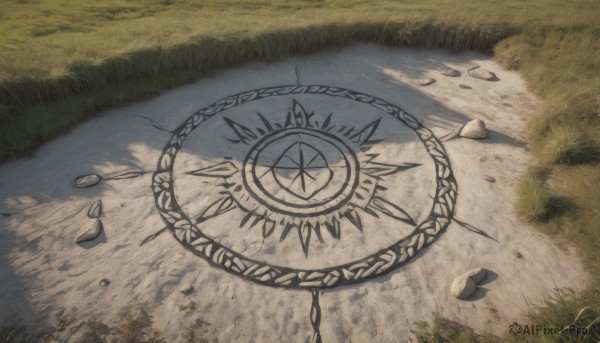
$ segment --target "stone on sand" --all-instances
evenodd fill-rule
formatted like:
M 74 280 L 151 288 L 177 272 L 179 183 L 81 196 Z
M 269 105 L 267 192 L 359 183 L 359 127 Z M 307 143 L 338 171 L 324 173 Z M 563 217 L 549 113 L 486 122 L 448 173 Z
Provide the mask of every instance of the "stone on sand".
M 88 217 L 91 218 L 99 218 L 101 214 L 102 210 L 102 204 L 101 200 L 97 200 L 91 205 L 88 211 Z
M 477 267 L 468 271 L 463 275 L 465 275 L 469 276 L 476 284 L 478 284 L 485 278 L 487 271 L 485 268 L 481 267 Z
M 442 76 L 443 75 L 451 77 L 458 77 L 462 74 L 459 71 L 453 68 L 447 68 L 441 71 Z
M 99 236 L 102 230 L 102 224 L 99 219 L 95 218 L 96 219 L 89 219 L 84 225 L 77 235 L 75 242 L 79 243 L 92 240 Z
M 459 299 L 464 299 L 469 297 L 474 294 L 477 288 L 477 285 L 473 279 L 467 274 L 463 274 L 455 278 L 451 286 L 450 294 Z
M 194 287 L 190 284 L 185 284 L 180 290 L 180 292 L 187 295 L 188 294 L 192 293 L 194 291 Z
M 487 175 L 485 175 L 483 176 L 484 180 L 485 180 L 489 182 L 494 182 L 496 181 L 494 177 Z
M 431 84 L 435 82 L 436 82 L 436 80 L 432 78 L 425 78 L 427 79 L 422 79 L 419 81 L 419 85 L 422 86 L 426 86 Z
M 483 80 L 490 81 L 494 79 L 495 78 L 495 74 L 486 68 L 478 67 L 477 68 L 469 70 L 468 73 L 471 77 L 478 78 Z
M 459 134 L 461 138 L 462 137 L 474 139 L 480 139 L 485 138 L 487 134 L 487 130 L 484 122 L 478 118 L 467 123 L 462 129 Z
M 77 177 L 75 180 L 75 187 L 80 188 L 90 187 L 95 185 L 99 183 L 101 181 L 101 177 L 99 175 L 95 174 L 89 174 L 91 175 L 86 175 Z

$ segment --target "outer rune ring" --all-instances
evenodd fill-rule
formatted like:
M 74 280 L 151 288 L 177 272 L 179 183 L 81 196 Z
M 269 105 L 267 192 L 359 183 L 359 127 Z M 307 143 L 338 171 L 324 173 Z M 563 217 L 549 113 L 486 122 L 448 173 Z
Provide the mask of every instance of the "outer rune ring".
M 314 85 L 308 86 L 294 85 L 265 88 L 242 93 L 225 98 L 194 113 L 176 130 L 168 144 L 164 147 L 152 180 L 152 189 L 155 199 L 155 205 L 167 226 L 177 240 L 188 250 L 201 257 L 211 264 L 230 273 L 259 284 L 274 287 L 301 289 L 333 288 L 338 286 L 359 283 L 390 272 L 402 266 L 420 251 L 438 238 L 446 229 L 452 218 L 456 201 L 457 186 L 448 157 L 440 141 L 420 122 L 400 108 L 379 98 L 343 88 Z M 277 266 L 248 258 L 220 244 L 206 235 L 202 231 L 182 210 L 176 200 L 173 183 L 173 168 L 177 155 L 188 135 L 202 123 L 218 113 L 248 102 L 259 100 L 274 96 L 296 95 L 297 94 L 315 94 L 348 99 L 369 105 L 390 115 L 415 132 L 433 161 L 436 173 L 436 188 L 430 213 L 411 233 L 387 247 L 356 261 L 322 269 L 299 269 Z M 341 149 L 346 156 L 351 156 L 339 142 L 335 142 L 331 137 L 319 137 Z M 313 215 L 311 208 L 304 209 L 300 207 L 293 210 L 295 215 L 307 210 L 306 215 Z M 350 157 L 347 161 L 350 179 L 355 160 Z M 346 188 L 342 188 L 336 201 L 344 202 Z M 270 206 L 276 206 L 276 199 L 266 200 Z M 332 206 L 337 206 L 336 203 L 323 204 L 325 210 Z M 264 192 L 259 189 L 250 189 L 251 192 Z M 319 192 L 318 187 L 306 192 Z M 245 170 L 252 167 L 252 164 L 243 166 Z M 297 191 L 299 197 L 305 196 Z M 245 171 L 245 175 L 253 175 Z M 325 167 L 317 164 L 316 167 Z

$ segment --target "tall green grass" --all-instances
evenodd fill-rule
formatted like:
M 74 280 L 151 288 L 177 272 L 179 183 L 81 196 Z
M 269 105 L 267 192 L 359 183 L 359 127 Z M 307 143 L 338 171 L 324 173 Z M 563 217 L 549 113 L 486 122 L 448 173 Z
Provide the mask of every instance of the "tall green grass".
M 144 48 L 96 61 L 82 61 L 65 66 L 64 74 L 52 77 L 21 77 L 0 81 L 0 96 L 5 106 L 17 108 L 67 98 L 80 93 L 139 80 L 160 78 L 179 72 L 188 72 L 196 74 L 206 73 L 215 69 L 255 59 L 269 60 L 297 53 L 306 53 L 334 45 L 342 45 L 352 41 L 366 41 L 401 46 L 440 47 L 454 51 L 491 48 L 493 44 L 515 31 L 506 25 L 485 25 L 435 24 L 428 19 L 414 22 L 404 22 L 394 23 L 382 21 L 360 22 L 351 24 L 333 23 L 290 29 L 264 32 L 251 36 L 231 35 L 223 38 L 202 37 L 189 42 L 176 44 L 167 48 L 160 47 Z

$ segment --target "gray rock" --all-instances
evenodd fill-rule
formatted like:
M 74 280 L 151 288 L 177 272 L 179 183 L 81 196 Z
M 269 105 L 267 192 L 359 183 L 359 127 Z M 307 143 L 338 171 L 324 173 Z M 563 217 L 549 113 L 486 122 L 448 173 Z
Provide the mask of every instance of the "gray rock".
M 459 134 L 461 138 L 462 137 L 474 139 L 478 139 L 485 138 L 487 134 L 487 130 L 484 122 L 478 118 L 467 123 L 462 129 Z
M 88 217 L 91 218 L 99 218 L 102 212 L 102 204 L 101 200 L 97 200 L 91 205 L 88 211 Z
M 485 162 L 487 159 L 487 157 L 485 156 L 481 156 L 479 160 L 481 162 Z
M 485 175 L 483 176 L 484 180 L 485 180 L 489 182 L 494 182 L 496 181 L 494 177 L 487 175 Z
M 194 287 L 190 284 L 185 284 L 180 290 L 180 292 L 187 295 L 188 294 L 192 293 L 194 291 Z
M 77 235 L 75 242 L 79 243 L 92 240 L 98 237 L 102 230 L 102 222 L 98 219 L 89 219 L 84 225 Z
M 486 68 L 478 67 L 477 68 L 468 70 L 468 73 L 471 77 L 478 78 L 483 80 L 490 81 L 495 79 L 495 74 Z
M 436 80 L 432 78 L 425 78 L 427 79 L 423 79 L 419 80 L 419 85 L 422 86 L 426 86 L 431 84 L 435 82 L 436 82 Z
M 485 278 L 487 271 L 485 268 L 481 267 L 477 267 L 468 271 L 463 275 L 465 275 L 469 276 L 476 284 L 478 284 Z
M 110 281 L 107 279 L 102 279 L 101 281 L 100 279 L 99 286 L 104 287 L 108 286 L 109 284 L 110 286 Z
M 451 286 L 450 293 L 457 298 L 462 299 L 468 298 L 474 294 L 477 288 L 477 286 L 473 279 L 469 276 L 465 274 L 456 277 L 453 282 Z
M 100 175 L 94 174 L 89 174 L 91 175 L 86 175 L 80 176 L 76 178 L 74 183 L 76 188 L 81 188 L 90 187 L 95 185 L 99 183 L 102 179 Z
M 453 68 L 447 68 L 441 71 L 442 76 L 443 75 L 451 77 L 458 77 L 462 74 L 459 71 Z

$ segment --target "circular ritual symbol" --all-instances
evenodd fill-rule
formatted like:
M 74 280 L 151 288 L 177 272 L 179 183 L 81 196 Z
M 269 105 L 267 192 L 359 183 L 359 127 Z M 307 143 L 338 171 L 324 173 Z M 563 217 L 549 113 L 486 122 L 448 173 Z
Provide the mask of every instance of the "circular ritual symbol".
M 457 186 L 448 157 L 440 141 L 420 122 L 400 108 L 376 97 L 339 87 L 294 85 L 259 89 L 228 97 L 194 113 L 179 127 L 163 150 L 152 183 L 156 206 L 170 231 L 183 246 L 213 265 L 242 278 L 267 286 L 313 290 L 357 283 L 388 273 L 405 263 L 444 232 L 452 219 L 457 193 Z M 224 231 L 232 235 L 252 234 L 263 241 L 279 236 L 280 243 L 291 233 L 299 238 L 276 256 L 266 254 L 258 258 L 221 241 L 224 235 L 215 234 Z M 298 254 L 307 260 L 316 240 L 323 242 L 324 232 L 340 243 L 326 251 L 327 257 L 309 261 L 313 265 L 290 264 L 285 254 Z M 425 179 L 431 180 L 429 193 L 423 190 L 419 201 L 411 199 L 422 189 L 414 185 Z M 413 149 L 403 156 L 398 150 L 402 144 L 410 144 Z M 395 185 L 403 181 L 415 189 L 400 190 Z M 367 239 L 367 232 L 384 238 Z M 352 116 L 343 114 L 353 111 L 365 111 Z M 249 225 L 250 230 L 238 230 Z M 358 229 L 347 231 L 346 226 Z M 426 202 L 428 210 L 421 209 Z M 405 162 L 414 157 L 417 161 Z
M 351 149 L 339 138 L 330 134 L 302 128 L 294 128 L 286 130 L 280 130 L 266 137 L 255 145 L 250 151 L 244 162 L 243 175 L 244 187 L 262 204 L 273 211 L 299 217 L 317 216 L 334 210 L 346 204 L 358 184 L 358 177 L 359 165 L 356 157 Z M 261 166 L 269 166 L 267 173 L 270 178 L 266 178 L 266 182 L 261 181 L 262 177 L 260 172 Z M 276 195 L 278 189 L 284 190 L 294 196 L 286 199 Z M 342 160 L 338 169 L 334 172 L 328 162 L 332 160 Z M 282 154 L 268 154 L 272 150 L 277 151 L 281 145 L 286 147 Z M 276 182 L 271 184 L 271 177 Z M 274 160 L 271 156 L 278 156 Z

